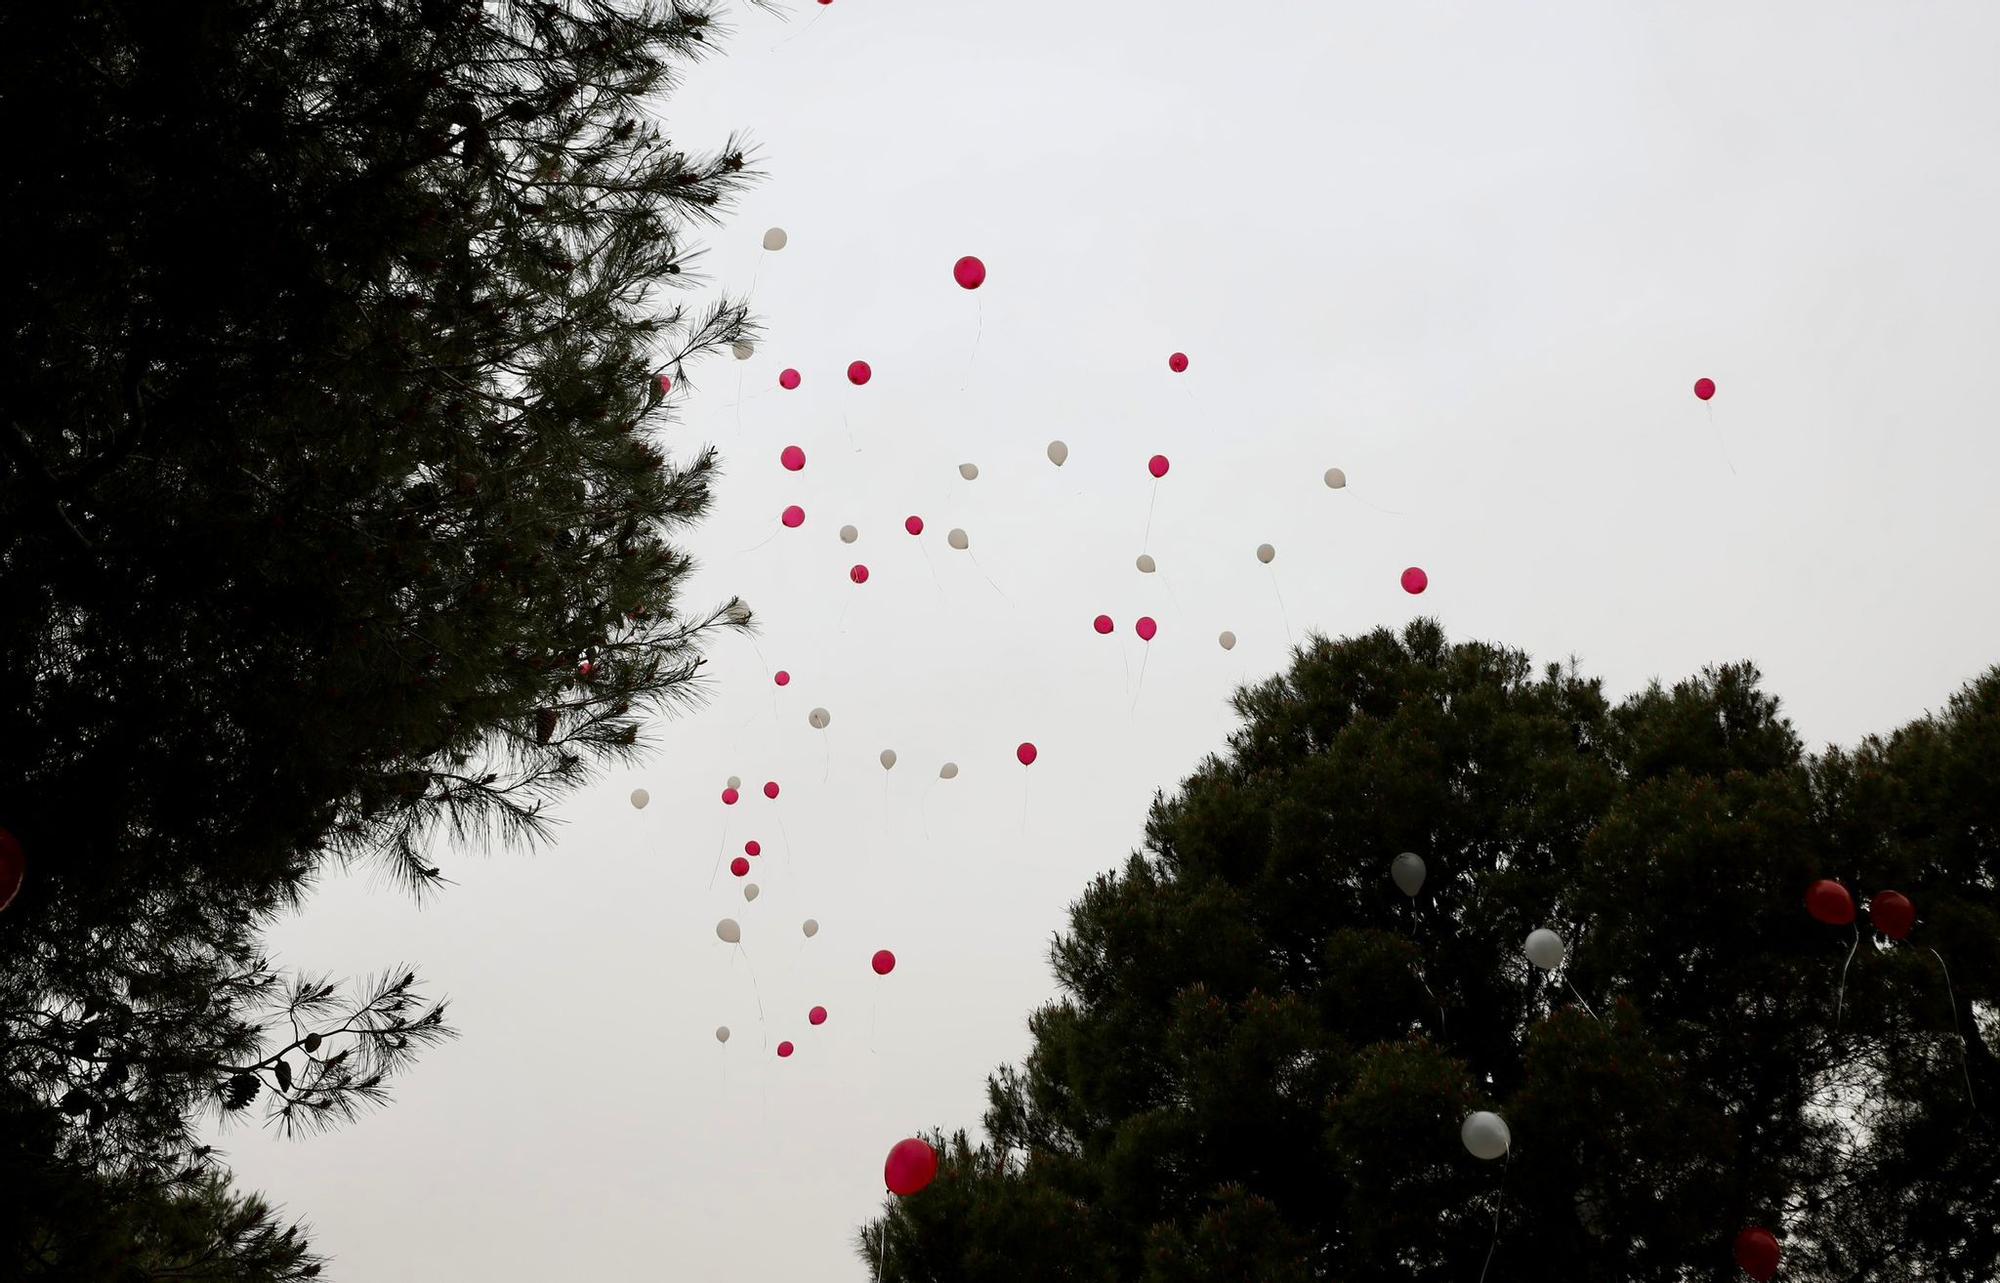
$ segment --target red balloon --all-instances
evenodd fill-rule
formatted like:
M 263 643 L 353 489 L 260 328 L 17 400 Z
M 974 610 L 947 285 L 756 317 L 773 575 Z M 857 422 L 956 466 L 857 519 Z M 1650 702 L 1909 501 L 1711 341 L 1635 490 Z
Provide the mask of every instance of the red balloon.
M 661 374 L 658 381 L 661 394 L 665 395 L 670 393 L 672 389 L 672 382 L 670 377 L 665 374 Z
M 780 387 L 786 390 L 793 390 L 799 388 L 801 381 L 801 376 L 796 369 L 787 368 L 780 373 L 779 380 Z
M 823 1025 L 827 1018 L 827 1010 L 822 1006 L 813 1006 L 809 1013 L 809 1023 L 815 1026 Z
M 780 670 L 775 674 L 774 679 L 775 684 L 780 687 L 788 686 L 790 679 L 790 674 L 784 670 Z
M 801 447 L 794 445 L 789 445 L 781 451 L 781 464 L 787 470 L 796 472 L 802 470 L 805 465 L 805 454 Z
M 1029 742 L 1024 742 L 1017 747 L 1017 758 L 1023 766 L 1031 766 L 1039 755 L 1035 745 Z
M 1421 594 L 1427 588 L 1428 582 L 1427 574 L 1419 567 L 1409 567 L 1401 574 L 1401 585 L 1405 592 L 1414 595 Z
M 1767 1283 L 1776 1275 L 1780 1254 L 1778 1243 L 1770 1232 L 1762 1228 L 1750 1228 L 1742 1231 L 1737 1237 L 1734 1248 L 1735 1260 L 1743 1270 L 1760 1283 Z
M 1148 467 L 1151 475 L 1157 479 L 1162 478 L 1167 474 L 1170 465 L 1167 457 L 1161 454 L 1155 454 L 1149 461 Z
M 1695 395 L 1702 401 L 1707 401 L 1715 395 L 1716 385 L 1712 379 L 1704 377 L 1697 380 L 1694 386 Z
M 963 256 L 955 263 L 953 271 L 955 281 L 965 290 L 976 290 L 986 280 L 986 269 L 982 261 L 974 256 Z
M 583 679 L 587 680 L 592 676 L 595 671 L 594 665 L 590 661 L 586 660 L 580 663 L 578 667 L 579 676 Z
M 1114 627 L 1113 621 L 1108 615 L 1100 614 L 1093 620 L 1093 626 L 1096 632 L 1101 635 L 1108 635 L 1113 631 Z
M 885 1184 L 889 1191 L 901 1197 L 912 1196 L 928 1186 L 935 1178 L 938 1168 L 938 1158 L 934 1150 L 924 1141 L 911 1137 L 897 1143 L 888 1154 L 884 1170 Z
M 847 376 L 850 382 L 857 386 L 866 384 L 872 376 L 872 370 L 868 363 L 858 360 L 851 363 L 847 371 Z
M 782 1041 L 778 1044 L 777 1051 L 778 1056 L 782 1058 L 788 1058 L 793 1054 L 794 1048 L 793 1044 L 789 1041 Z
M 746 876 L 750 868 L 749 860 L 740 856 L 733 859 L 730 866 L 733 875 L 740 878 Z
M 920 535 L 925 526 L 920 516 L 912 515 L 906 519 L 905 528 L 908 533 L 913 536 Z
M 1845 926 L 1855 921 L 1855 909 L 1851 895 L 1844 886 L 1833 880 L 1823 879 L 1812 883 L 1806 894 L 1806 907 L 1813 918 L 1828 925 Z
M 767 799 L 775 800 L 779 796 L 780 790 L 778 783 L 775 781 L 768 781 L 764 786 L 763 791 Z
M 4 911 L 14 900 L 21 889 L 25 879 L 26 864 L 24 851 L 18 839 L 8 830 L 0 829 L 0 911 Z
M 1915 915 L 1914 905 L 1908 898 L 1900 893 L 1891 890 L 1877 893 L 1869 902 L 1869 913 L 1875 928 L 1894 939 L 1901 940 L 1907 938 L 1914 925 Z
M 868 568 L 862 564 L 857 564 L 850 569 L 850 579 L 857 584 L 863 584 L 867 582 L 869 575 Z
M 722 794 L 722 800 L 725 805 L 733 805 L 738 801 L 739 795 L 737 790 L 733 788 L 725 788 Z
M 871 963 L 874 971 L 879 975 L 887 975 L 893 970 L 896 962 L 894 954 L 888 950 L 884 949 L 876 952 L 873 956 Z
M 788 528 L 797 528 L 802 525 L 805 517 L 802 507 L 795 505 L 790 505 L 785 508 L 781 515 L 782 524 Z
M 746 855 L 753 857 L 758 857 L 761 853 L 761 846 L 759 842 L 753 839 L 746 842 L 744 848 Z
M 1157 632 L 1157 623 L 1150 617 L 1141 617 L 1136 623 L 1136 630 L 1141 639 L 1149 642 L 1154 638 Z
M 1184 372 L 1188 368 L 1189 360 L 1185 353 L 1175 352 L 1169 357 L 1169 365 L 1171 370 L 1176 373 Z

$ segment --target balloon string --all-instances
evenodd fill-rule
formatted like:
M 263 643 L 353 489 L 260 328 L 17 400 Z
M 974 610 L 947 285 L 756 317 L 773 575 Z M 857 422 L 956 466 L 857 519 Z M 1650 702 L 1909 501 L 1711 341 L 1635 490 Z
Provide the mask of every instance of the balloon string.
M 850 440 L 850 444 L 853 448 L 853 452 L 861 452 L 861 448 L 856 441 L 851 430 L 851 425 L 848 420 L 848 416 L 843 411 L 843 426 Z
M 1011 607 L 1015 606 L 1011 599 L 992 579 L 984 570 L 983 566 L 974 555 L 968 552 L 968 556 L 989 584 Z
M 1565 982 L 1570 988 L 1572 993 L 1592 1018 L 1602 1023 L 1594 1011 L 1576 988 L 1566 970 L 1565 975 Z
M 983 301 L 975 297 L 978 320 L 975 341 L 968 359 L 965 377 L 961 387 L 961 392 L 966 392 L 969 383 L 980 342 L 983 335 Z
M 753 996 L 755 997 L 759 1014 L 760 1030 L 764 1038 L 764 1048 L 768 1049 L 768 1032 L 764 1024 L 765 1017 L 761 1002 L 761 995 L 754 969 L 754 964 L 739 941 L 736 947 L 736 952 L 741 954 L 745 959 L 753 984 Z
M 818 15 L 802 30 L 797 32 L 771 47 L 770 52 L 774 52 L 800 36 L 810 31 L 824 15 L 826 11 L 823 7 Z
M 712 891 L 722 863 L 722 858 L 727 842 L 727 829 L 726 824 L 723 834 L 718 844 L 718 852 L 708 889 Z
M 1736 470 L 1728 455 L 1725 442 L 1714 419 L 1712 404 L 1704 403 L 1721 452 L 1733 475 L 1736 475 Z
M 1021 833 L 1025 837 L 1028 812 L 1028 791 L 1029 785 L 1027 768 L 1024 764 L 1023 805 L 1021 827 Z
M 1837 994 L 1835 1030 L 1838 1031 L 1844 1000 L 1844 990 L 1849 967 L 1858 948 L 1859 940 L 1858 922 L 1854 928 L 1854 942 L 1842 969 Z
M 943 591 L 941 581 L 937 574 L 934 561 L 929 557 L 927 549 L 919 537 L 919 547 L 925 559 L 939 594 L 941 603 L 947 602 Z
M 1150 645 L 1148 645 L 1145 654 L 1142 658 L 1142 665 L 1139 675 L 1137 688 L 1135 689 L 1132 709 L 1135 713 L 1139 698 L 1143 691 L 1143 682 L 1150 653 Z
M 826 730 L 822 728 L 823 745 L 825 753 L 825 766 L 823 772 L 823 783 L 827 782 L 830 777 L 830 737 Z
M 1969 1071 L 1968 1047 L 1958 1019 L 1954 991 L 1948 969 L 1942 957 L 1935 948 L 1929 949 L 1939 962 L 1947 984 L 1948 1000 L 1951 1008 L 1954 1030 L 1961 1043 L 1961 1063 L 1968 1091 L 1968 1101 L 1977 1113 L 1978 1108 Z
M 764 540 L 753 546 L 739 550 L 734 555 L 741 556 L 758 550 L 772 542 L 784 528 L 781 521 L 778 529 Z
M 1267 569 L 1270 573 L 1270 581 L 1280 606 L 1282 619 L 1287 633 L 1288 645 L 1295 646 L 1296 642 L 1289 621 L 1288 612 L 1275 573 L 1275 569 L 1267 564 Z
M 1124 676 L 1125 690 L 1128 695 L 1132 693 L 1132 672 L 1129 665 L 1129 657 L 1126 646 L 1121 642 L 1119 651 L 1124 669 Z
M 1511 1145 L 1503 1157 L 1503 1174 L 1496 1196 L 1495 1218 L 1493 1235 L 1488 1254 L 1480 1276 L 1480 1283 L 1484 1283 L 1492 1260 L 1497 1248 L 1504 1205 L 1504 1192 L 1506 1176 L 1511 1160 Z
M 1177 610 L 1180 608 L 1177 593 L 1173 586 L 1171 579 L 1163 570 L 1160 574 L 1161 581 L 1168 587 L 1170 596 Z
M 1155 478 L 1151 496 L 1145 528 L 1142 538 L 1142 555 L 1147 551 L 1150 535 L 1150 530 L 1157 502 L 1158 484 L 1159 479 Z

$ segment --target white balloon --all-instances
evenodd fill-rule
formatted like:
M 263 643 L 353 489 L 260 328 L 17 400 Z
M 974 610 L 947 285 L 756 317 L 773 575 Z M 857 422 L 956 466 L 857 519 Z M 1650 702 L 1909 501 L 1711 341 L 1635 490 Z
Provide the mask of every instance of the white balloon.
M 1507 1126 L 1498 1114 L 1488 1111 L 1478 1111 L 1469 1115 L 1462 1125 L 1461 1138 L 1469 1152 L 1478 1158 L 1489 1161 L 1500 1157 L 1509 1150 L 1511 1139 Z
M 939 778 L 946 780 L 955 779 L 960 771 L 956 763 L 948 762 L 941 767 Z
M 784 249 L 788 242 L 788 235 L 782 228 L 774 227 L 767 230 L 763 238 L 763 248 L 770 251 L 778 251 Z
M 1068 448 L 1064 442 L 1057 440 L 1051 442 L 1047 448 L 1047 455 L 1051 462 L 1059 467 L 1065 463 L 1069 453 Z
M 885 770 L 892 769 L 898 760 L 897 755 L 893 749 L 883 749 L 879 756 L 880 763 Z
M 1237 640 L 1236 635 L 1231 631 L 1225 630 L 1220 633 L 1218 640 L 1221 647 L 1224 651 L 1232 650 Z
M 740 625 L 749 622 L 752 614 L 748 605 L 739 599 L 732 602 L 725 613 L 730 622 Z
M 840 528 L 839 537 L 843 543 L 853 544 L 858 538 L 858 530 L 852 525 L 844 525 Z
M 979 476 L 979 470 L 976 464 L 967 462 L 960 465 L 958 470 L 962 478 L 969 481 L 974 480 Z
M 953 528 L 948 532 L 947 539 L 948 545 L 955 550 L 969 550 L 969 540 L 967 534 L 963 529 Z
M 752 344 L 744 341 L 732 342 L 732 353 L 737 360 L 741 361 L 750 359 L 754 351 Z
M 726 1026 L 719 1026 L 715 1032 L 715 1037 L 719 1043 L 726 1043 L 730 1037 L 730 1029 Z
M 1344 488 L 1346 484 L 1346 475 L 1342 469 L 1336 467 L 1328 469 L 1324 475 L 1325 484 L 1330 488 L 1337 489 Z
M 1413 899 L 1420 891 L 1426 876 L 1425 862 L 1414 853 L 1407 852 L 1397 855 L 1392 862 L 1391 875 L 1398 888 Z
M 809 724 L 816 729 L 825 729 L 830 723 L 830 716 L 827 710 L 823 708 L 814 708 L 809 715 Z
M 1557 933 L 1547 928 L 1541 928 L 1530 933 L 1525 941 L 1524 950 L 1529 960 L 1536 966 L 1546 971 L 1551 971 L 1561 963 L 1565 950 L 1563 942 Z
M 740 790 L 741 786 L 741 782 L 740 777 L 731 775 L 726 782 L 726 787 L 733 790 Z
M 760 889 L 756 883 L 746 883 L 744 887 L 744 898 L 748 901 L 754 901 L 760 893 Z
M 1136 560 L 1136 566 L 1140 573 L 1151 574 L 1155 572 L 1157 568 L 1156 562 L 1151 555 L 1141 553 Z
M 816 920 L 810 918 L 805 920 L 802 926 L 802 930 L 805 937 L 810 938 L 814 937 L 817 933 L 819 929 L 819 925 Z
M 736 944 L 740 942 L 741 937 L 740 926 L 734 919 L 724 918 L 717 923 L 716 932 L 719 939 L 726 943 Z
M 1273 546 L 1267 543 L 1259 546 L 1256 551 L 1256 555 L 1259 561 L 1265 564 L 1269 564 L 1274 560 L 1275 550 Z
M 634 789 L 631 795 L 631 803 L 635 809 L 642 809 L 649 803 L 650 795 L 645 788 Z

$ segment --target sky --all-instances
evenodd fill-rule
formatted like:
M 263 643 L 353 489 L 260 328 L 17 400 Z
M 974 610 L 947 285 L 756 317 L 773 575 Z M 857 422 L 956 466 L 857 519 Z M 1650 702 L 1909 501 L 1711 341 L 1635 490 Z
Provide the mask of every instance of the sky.
M 769 335 L 748 362 L 722 355 L 689 369 L 670 449 L 717 444 L 726 461 L 711 517 L 692 537 L 695 604 L 746 598 L 761 632 L 716 644 L 706 706 L 649 728 L 654 755 L 569 797 L 548 848 L 439 853 L 455 887 L 420 910 L 363 871 L 332 879 L 270 938 L 278 962 L 348 975 L 414 962 L 464 1033 L 402 1077 L 392 1106 L 332 1135 L 291 1142 L 239 1125 L 220 1139 L 243 1182 L 307 1219 L 346 1280 L 867 1279 L 853 1235 L 882 1204 L 882 1160 L 895 1140 L 932 1127 L 979 1129 L 987 1074 L 1028 1051 L 1027 1015 L 1054 994 L 1047 947 L 1087 882 L 1138 847 L 1148 803 L 1224 744 L 1232 689 L 1278 669 L 1291 639 L 1439 619 L 1452 639 L 1500 642 L 1601 677 L 1613 698 L 1729 660 L 1754 660 L 1808 745 L 1845 744 L 1925 715 L 2000 657 L 2000 510 L 1993 504 L 2000 349 L 2000 86 L 1989 74 L 2000 8 L 1986 3 L 1349 3 L 1210 4 L 841 0 L 778 19 L 753 10 L 660 111 L 670 138 L 696 148 L 747 130 L 767 177 L 706 243 L 713 286 L 752 294 Z M 719 866 L 752 838 L 764 848 L 747 880 Z M 964 253 L 991 273 L 975 294 L 952 283 Z M 740 952 L 716 938 L 720 917 L 742 923 Z M 1421 597 L 1398 586 L 1407 565 L 1430 575 Z

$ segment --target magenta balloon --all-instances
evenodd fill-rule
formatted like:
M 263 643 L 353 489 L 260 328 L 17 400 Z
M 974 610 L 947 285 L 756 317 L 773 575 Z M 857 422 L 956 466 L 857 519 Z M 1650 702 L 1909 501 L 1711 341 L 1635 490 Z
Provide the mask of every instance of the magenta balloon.
M 780 794 L 780 788 L 778 783 L 773 780 L 766 783 L 762 789 L 767 799 L 775 800 Z
M 781 453 L 781 464 L 787 470 L 796 472 L 802 470 L 805 465 L 806 459 L 804 451 L 798 445 L 788 445 Z
M 866 361 L 857 360 L 851 363 L 847 371 L 847 376 L 850 382 L 857 386 L 866 384 L 872 378 L 872 369 Z
M 1023 766 L 1031 766 L 1037 758 L 1039 752 L 1032 742 L 1023 742 L 1017 748 L 1017 758 Z
M 1403 572 L 1401 578 L 1401 585 L 1406 592 L 1413 595 L 1420 594 L 1427 588 L 1428 580 L 1426 572 L 1417 567 L 1410 567 Z
M 982 261 L 974 256 L 963 256 L 954 265 L 954 279 L 963 289 L 972 290 L 979 288 L 986 278 L 986 268 Z
M 865 564 L 856 564 L 850 570 L 850 580 L 857 585 L 866 583 L 869 577 L 869 571 Z
M 900 1197 L 908 1197 L 920 1192 L 932 1183 L 938 1171 L 938 1158 L 934 1150 L 921 1139 L 912 1138 L 898 1142 L 889 1153 L 885 1162 L 884 1176 L 886 1189 Z
M 809 1023 L 815 1026 L 823 1025 L 827 1018 L 827 1010 L 822 1006 L 813 1006 L 809 1012 Z
M 1184 372 L 1188 368 L 1189 362 L 1188 358 L 1184 353 L 1176 352 L 1169 357 L 1169 365 L 1171 370 L 1176 373 Z
M 733 859 L 730 866 L 732 874 L 740 878 L 746 876 L 750 868 L 749 860 L 740 856 Z
M 1156 636 L 1157 630 L 1156 621 L 1150 617 L 1141 617 L 1136 623 L 1136 630 L 1141 639 L 1149 642 Z
M 738 801 L 739 795 L 737 790 L 733 788 L 726 788 L 722 794 L 722 800 L 725 805 L 733 805 Z
M 783 670 L 779 670 L 774 677 L 775 684 L 780 687 L 784 687 L 788 685 L 791 679 L 788 671 Z
M 779 377 L 779 385 L 786 390 L 793 390 L 799 388 L 801 381 L 801 376 L 797 370 L 788 368 L 782 371 Z
M 786 507 L 781 515 L 781 521 L 786 528 L 796 528 L 802 525 L 805 519 L 803 508 L 795 504 Z
M 1163 478 L 1168 472 L 1170 466 L 1167 457 L 1162 454 L 1156 454 L 1149 459 L 1148 470 L 1155 479 Z
M 871 965 L 876 974 L 886 976 L 893 970 L 896 964 L 895 955 L 890 951 L 885 949 L 876 952 L 871 961 Z
M 1093 626 L 1096 632 L 1101 635 L 1108 635 L 1114 630 L 1114 623 L 1108 615 L 1100 614 L 1093 620 Z
M 925 527 L 921 516 L 913 515 L 906 519 L 905 528 L 908 533 L 913 536 L 920 535 Z

